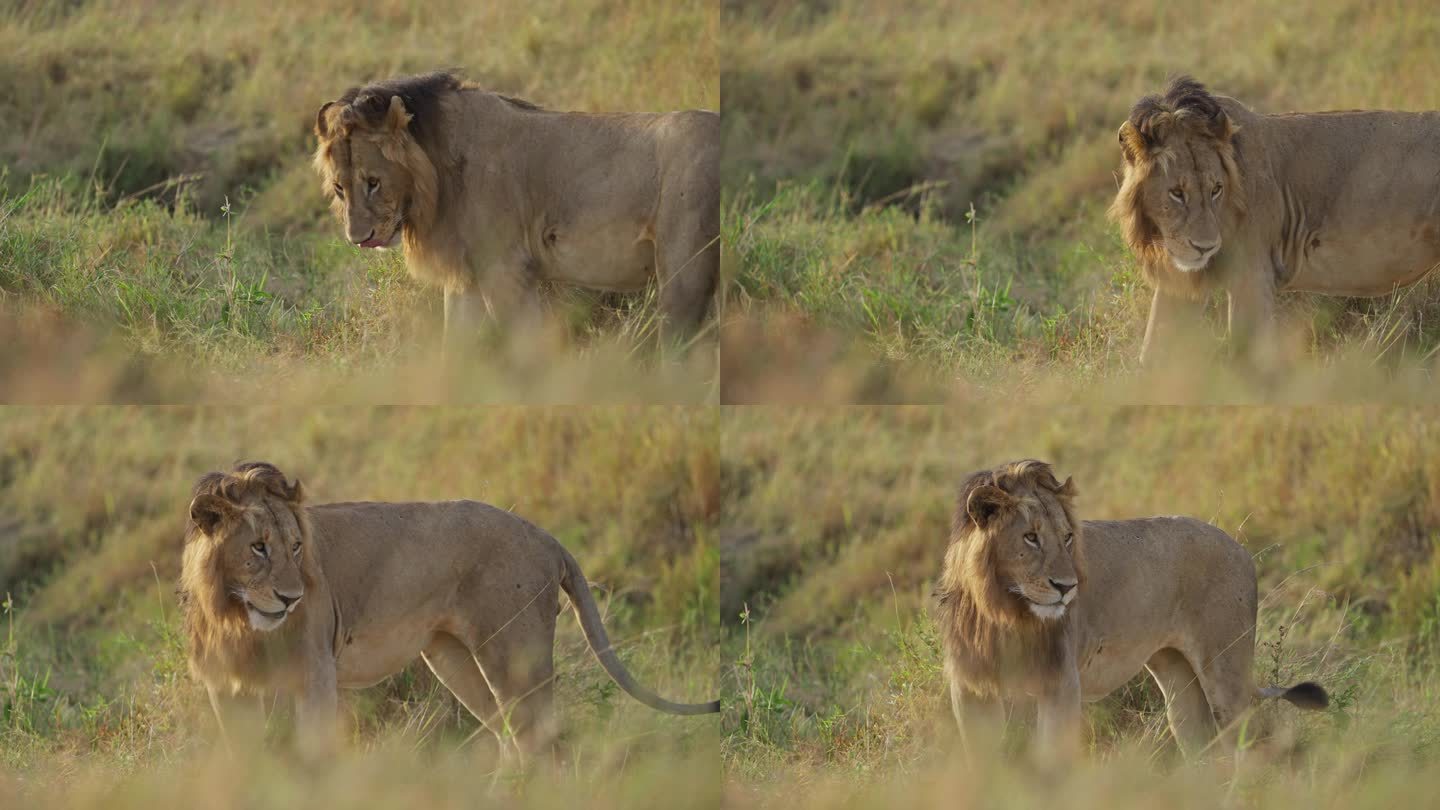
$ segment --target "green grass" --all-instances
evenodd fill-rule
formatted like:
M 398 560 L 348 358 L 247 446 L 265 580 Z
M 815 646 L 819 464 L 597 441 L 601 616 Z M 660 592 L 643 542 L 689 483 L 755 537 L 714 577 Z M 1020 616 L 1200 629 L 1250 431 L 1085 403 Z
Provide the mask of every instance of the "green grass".
M 149 391 L 162 400 L 178 386 L 168 381 L 206 375 L 229 381 L 302 374 L 377 378 L 370 388 L 394 390 L 386 374 L 427 362 L 438 352 L 439 293 L 407 278 L 399 250 L 378 256 L 346 246 L 309 166 L 315 109 L 351 86 L 388 76 L 452 67 L 488 88 L 528 98 L 550 108 L 607 111 L 719 107 L 718 8 L 698 2 L 547 0 L 538 4 L 379 2 L 363 9 L 328 1 L 285 10 L 261 3 L 144 5 L 98 0 L 77 4 L 23 3 L 0 12 L 0 113 L 10 125 L 0 129 L 0 302 L 17 319 L 44 315 L 114 353 L 142 357 Z M 672 375 L 677 361 L 646 356 L 654 331 L 655 291 L 629 296 L 556 288 L 547 297 L 555 326 L 517 371 L 498 336 L 471 376 L 488 379 L 479 398 L 533 399 L 555 386 L 543 369 L 589 363 L 615 377 L 652 376 L 690 401 L 704 399 L 716 385 L 713 335 Z M 26 349 L 41 360 L 56 349 L 52 340 Z M 597 386 L 596 398 L 613 398 L 626 388 Z M 504 395 L 490 377 L 512 381 Z M 66 399 L 97 399 L 83 390 Z
M 195 477 L 243 458 L 268 459 L 304 481 L 311 501 L 474 498 L 509 508 L 550 531 L 575 554 L 589 578 L 610 588 L 601 603 L 622 659 L 640 681 L 676 699 L 705 700 L 718 691 L 717 597 L 718 419 L 712 410 L 683 408 L 333 409 L 304 413 L 276 404 L 246 408 L 6 408 L 0 416 L 0 597 L 7 597 L 0 625 L 0 797 L 8 806 L 92 806 L 111 796 L 125 806 L 204 800 L 208 779 L 231 785 L 247 804 L 306 794 L 366 807 L 386 799 L 411 804 L 436 794 L 435 779 L 448 779 L 445 803 L 524 799 L 535 807 L 588 795 L 603 806 L 623 806 L 640 796 L 686 784 L 686 806 L 713 806 L 718 784 L 716 721 L 660 716 L 619 691 L 594 661 L 574 620 L 562 617 L 557 642 L 557 706 L 574 759 L 551 785 L 517 782 L 503 772 L 494 793 L 495 751 L 464 743 L 478 726 L 419 662 L 377 686 L 341 697 L 350 730 L 346 750 L 332 765 L 307 771 L 293 766 L 282 739 L 228 764 L 214 757 L 212 724 L 203 692 L 187 673 L 175 592 L 186 497 Z M 242 781 L 218 775 L 226 768 L 264 776 Z
M 1379 807 L 1404 795 L 1420 802 L 1436 785 L 1419 771 L 1434 760 L 1440 727 L 1436 704 L 1440 591 L 1440 467 L 1434 459 L 1433 413 L 1423 410 L 1360 408 L 1121 408 L 1075 405 L 1001 409 L 990 406 L 730 409 L 722 426 L 722 673 L 725 705 L 722 754 L 733 794 L 769 806 L 881 806 L 887 790 L 918 806 L 948 793 L 950 803 L 1009 807 L 1053 802 L 1056 790 L 1099 791 L 1076 800 L 1081 806 L 1150 807 L 1147 792 L 1196 791 L 1178 806 L 1292 806 L 1286 792 L 1330 806 Z M 1111 519 L 1162 514 L 1196 515 L 1231 533 L 1256 555 L 1262 597 L 1255 674 L 1261 684 L 1317 679 L 1331 691 L 1336 706 L 1326 713 L 1300 713 L 1285 705 L 1265 705 L 1255 726 L 1269 731 L 1243 754 L 1240 774 L 1184 764 L 1168 735 L 1159 691 L 1142 677 L 1087 711 L 1091 753 L 1081 765 L 1026 786 L 1027 760 L 1000 751 L 984 754 L 971 770 L 960 759 L 929 605 L 946 544 L 955 488 L 967 472 L 1023 456 L 1047 459 L 1077 483 L 1081 518 Z
M 731 309 L 734 320 L 794 315 L 844 335 L 856 335 L 873 356 L 919 369 L 944 387 L 956 381 L 1014 389 L 1046 377 L 1071 389 L 1133 378 L 1150 294 L 1105 210 L 1115 193 L 1120 157 L 1114 133 L 1137 97 L 1158 90 L 1170 74 L 1188 73 L 1261 111 L 1367 108 L 1432 109 L 1440 107 L 1440 92 L 1420 78 L 1440 66 L 1427 38 L 1438 24 L 1421 3 L 1226 3 L 1204 9 L 1131 1 L 1004 5 L 913 4 L 901 15 L 872 0 L 776 7 L 753 3 L 727 6 L 723 67 L 725 88 L 724 243 L 738 267 Z M 1287 344 L 1301 366 L 1323 375 L 1337 366 L 1378 362 L 1389 373 L 1432 375 L 1440 335 L 1434 281 L 1372 301 L 1293 295 L 1283 297 Z M 1233 399 L 1255 399 L 1253 386 L 1237 390 Z M 1217 330 L 1221 319 L 1218 299 L 1211 308 Z

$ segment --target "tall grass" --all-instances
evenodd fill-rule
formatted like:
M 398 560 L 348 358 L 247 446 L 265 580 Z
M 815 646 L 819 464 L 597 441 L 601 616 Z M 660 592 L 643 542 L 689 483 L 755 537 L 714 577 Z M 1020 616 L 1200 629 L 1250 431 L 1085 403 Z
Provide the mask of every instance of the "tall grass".
M 375 389 L 393 389 L 383 375 L 436 354 L 440 295 L 408 279 L 398 252 L 367 256 L 343 243 L 309 166 L 315 109 L 353 85 L 392 75 L 454 67 L 482 85 L 554 108 L 608 111 L 719 107 L 718 8 L 702 2 L 598 4 L 585 0 L 547 0 L 538 4 L 384 2 L 360 8 L 330 1 L 279 10 L 271 4 L 140 3 L 99 0 L 80 4 L 23 3 L 0 10 L 0 113 L 10 125 L 0 131 L 0 301 L 23 318 L 38 310 L 118 353 L 140 355 L 151 365 L 179 366 L 170 376 L 288 377 L 305 368 L 352 378 L 377 370 Z M 627 296 L 558 288 L 547 295 L 555 331 L 528 342 L 523 373 L 516 373 L 515 351 L 492 345 L 471 369 L 473 377 L 532 378 L 578 359 L 604 370 L 602 376 L 656 376 L 658 388 L 683 386 L 688 402 L 703 399 L 715 385 L 713 335 L 690 358 L 682 381 L 642 350 L 653 338 L 654 292 Z M 543 381 L 507 392 L 512 399 L 545 398 Z M 159 378 L 148 387 L 164 399 L 174 391 Z M 39 356 L 55 351 L 54 341 L 25 348 Z M 613 398 L 618 390 L 596 385 L 596 398 Z M 93 398 L 85 389 L 65 399 Z
M 577 557 L 589 578 L 608 587 L 600 602 L 621 657 L 639 680 L 662 693 L 696 701 L 716 693 L 719 472 L 716 414 L 687 408 L 333 409 L 303 412 L 279 403 L 245 408 L 7 408 L 0 413 L 0 595 L 6 595 L 0 632 L 0 795 L 28 805 L 91 806 L 107 797 L 124 804 L 204 802 L 220 786 L 248 802 L 292 796 L 327 796 L 363 807 L 383 800 L 505 803 L 522 797 L 540 807 L 585 794 L 603 806 L 621 806 L 651 791 L 673 791 L 677 778 L 690 783 L 684 801 L 713 807 L 719 779 L 714 720 L 662 717 L 620 692 L 596 664 L 575 622 L 562 616 L 557 642 L 557 703 L 570 757 L 552 784 L 527 784 L 499 766 L 494 748 L 466 741 L 478 726 L 419 662 L 374 688 L 344 694 L 348 744 L 336 762 L 312 770 L 295 766 L 282 739 L 254 745 L 236 762 L 211 761 L 213 731 L 203 693 L 187 674 L 174 591 L 188 487 L 198 475 L 245 458 L 269 460 L 304 481 L 311 501 L 474 498 L 512 510 L 552 532 Z
M 1158 90 L 1170 74 L 1187 73 L 1261 111 L 1367 108 L 1435 109 L 1440 98 L 1432 84 L 1417 79 L 1438 67 L 1427 37 L 1438 24 L 1424 3 L 1333 0 L 1299 5 L 1280 2 L 1162 5 L 1125 0 L 999 5 L 965 2 L 911 3 L 903 14 L 872 0 L 841 0 L 835 3 L 776 6 L 743 3 L 727 6 L 725 52 L 725 248 L 737 257 L 736 317 L 796 313 L 840 332 L 859 335 L 874 356 L 920 368 L 943 385 L 957 378 L 1010 390 L 1043 377 L 1058 379 L 1072 391 L 1096 382 L 1132 379 L 1150 295 L 1104 210 L 1115 193 L 1120 157 L 1114 133 L 1137 97 Z M 1433 280 L 1413 289 L 1370 301 L 1295 295 L 1283 299 L 1288 350 L 1296 364 L 1325 375 L 1333 365 L 1378 361 L 1386 373 L 1432 377 L 1438 334 Z M 1223 321 L 1218 299 L 1211 311 L 1217 333 Z M 1233 392 L 1234 400 L 1255 397 L 1251 386 Z
M 1082 801 L 1101 806 L 1140 806 L 1142 791 L 1194 791 L 1178 806 L 1291 806 L 1281 796 L 1336 797 L 1337 806 L 1378 806 L 1400 778 L 1421 778 L 1401 794 L 1419 798 L 1431 784 L 1413 770 L 1432 759 L 1440 723 L 1435 707 L 1437 606 L 1440 602 L 1440 469 L 1434 465 L 1433 411 L 1378 408 L 1113 408 L 1086 404 L 1008 409 L 979 404 L 937 407 L 731 409 L 721 429 L 725 503 L 721 603 L 725 704 L 723 756 L 736 793 L 765 804 L 874 806 L 890 790 L 919 805 L 950 791 L 960 805 L 1025 806 L 1044 800 L 1040 785 L 1025 785 L 1028 760 L 997 749 L 970 769 L 960 760 L 929 605 L 945 547 L 955 488 L 965 473 L 1015 458 L 1038 456 L 1075 478 L 1080 518 L 1109 519 L 1165 514 L 1195 515 L 1231 533 L 1256 556 L 1261 596 L 1255 678 L 1262 684 L 1318 679 L 1335 697 L 1328 713 L 1302 714 L 1282 704 L 1262 708 L 1239 774 L 1185 766 L 1168 734 L 1160 692 L 1143 676 L 1086 711 L 1090 757 L 1070 772 L 1046 775 L 1050 788 L 1101 790 Z

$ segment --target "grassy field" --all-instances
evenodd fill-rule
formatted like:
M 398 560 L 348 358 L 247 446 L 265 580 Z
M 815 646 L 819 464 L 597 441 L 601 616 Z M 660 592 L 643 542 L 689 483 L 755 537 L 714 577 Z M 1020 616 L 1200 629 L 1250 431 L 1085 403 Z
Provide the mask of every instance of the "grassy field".
M 236 385 L 260 378 L 371 377 L 373 385 L 350 385 L 357 399 L 406 399 L 393 392 L 436 387 L 397 384 L 392 377 L 429 362 L 438 348 L 439 293 L 407 279 L 400 253 L 351 249 L 328 212 L 310 164 L 315 110 L 350 86 L 394 75 L 454 66 L 476 83 L 560 110 L 719 109 L 718 6 L 704 2 L 544 0 L 538 4 L 390 1 L 353 5 L 327 1 L 281 9 L 267 3 L 164 3 L 98 0 L 83 3 L 19 2 L 0 11 L 0 205 L 0 321 L 46 318 L 60 337 L 26 344 L 33 365 L 12 357 L 6 388 L 61 399 L 169 398 L 173 392 L 204 399 L 192 380 Z M 669 401 L 713 397 L 716 363 L 713 334 L 687 357 L 653 360 L 636 351 L 654 332 L 654 291 L 625 297 L 556 289 L 549 298 L 558 332 L 530 351 L 491 351 L 464 379 L 468 399 L 633 399 L 663 388 Z M 133 356 L 138 372 L 112 389 L 36 390 L 26 371 L 77 339 L 96 348 L 75 358 L 69 377 L 92 378 L 114 355 Z
M 1430 803 L 1437 785 L 1433 767 L 1440 735 L 1440 645 L 1440 463 L 1434 410 L 1355 408 L 1122 408 L 1070 405 L 1049 408 L 929 407 L 729 409 L 722 425 L 721 621 L 724 758 L 728 795 L 738 804 L 784 807 L 976 806 L 1181 807 L 1377 807 Z M 1087 711 L 1091 755 L 1075 769 L 1034 774 L 1025 760 L 997 751 L 968 766 L 960 760 L 929 607 L 948 535 L 955 487 L 971 471 L 1024 456 L 1052 461 L 1060 476 L 1074 475 L 1081 519 L 1186 514 L 1212 522 L 1240 540 L 1256 556 L 1261 596 L 1255 676 L 1261 684 L 1317 679 L 1330 690 L 1335 706 L 1322 714 L 1267 704 L 1260 715 L 1270 734 L 1242 752 L 1240 771 L 1182 764 L 1164 723 L 1163 701 L 1151 683 L 1139 679 Z
M 312 502 L 348 499 L 384 500 L 474 498 L 513 510 L 553 533 L 611 595 L 601 603 L 622 658 L 638 679 L 669 697 L 701 701 L 718 692 L 718 416 L 712 409 L 660 408 L 388 409 L 336 408 L 305 414 L 277 405 L 251 408 L 7 408 L 0 411 L 0 722 L 0 805 L 8 807 L 212 806 L 225 791 L 232 806 L 293 806 L 304 798 L 336 806 L 515 806 L 518 798 L 527 806 L 714 806 L 720 792 L 716 720 L 660 716 L 616 689 L 591 656 L 574 619 L 562 616 L 557 641 L 557 706 L 574 759 L 564 772 L 521 783 L 504 774 L 493 788 L 494 750 L 463 743 L 478 726 L 420 663 L 375 687 L 341 697 L 350 728 L 348 750 L 328 767 L 301 769 L 283 743 L 247 750 L 237 763 L 217 755 L 205 694 L 187 674 L 175 590 L 188 491 L 197 476 L 247 458 L 269 460 L 303 481 Z
M 838 0 L 822 4 L 727 4 L 722 65 L 725 98 L 724 245 L 737 267 L 727 313 L 741 333 L 748 322 L 793 319 L 844 335 L 862 335 L 861 348 L 877 361 L 909 367 L 941 388 L 1032 385 L 1057 377 L 1070 389 L 1132 380 L 1150 294 L 1105 210 L 1114 195 L 1121 159 L 1115 133 L 1135 99 L 1159 89 L 1170 74 L 1187 73 L 1261 111 L 1367 108 L 1440 109 L 1440 89 L 1425 78 L 1440 68 L 1440 57 L 1430 45 L 1440 24 L 1429 5 L 1417 0 L 1220 3 L 1198 6 L 1123 0 L 1081 0 L 1064 4 L 946 2 L 908 3 L 904 15 L 878 0 Z M 1432 380 L 1440 337 L 1440 296 L 1430 280 L 1393 296 L 1364 301 L 1296 295 L 1282 298 L 1289 345 L 1310 373 L 1293 387 L 1305 396 L 1354 397 L 1354 368 L 1378 367 L 1377 377 Z M 1224 399 L 1274 398 L 1273 382 L 1269 391 L 1240 385 Z

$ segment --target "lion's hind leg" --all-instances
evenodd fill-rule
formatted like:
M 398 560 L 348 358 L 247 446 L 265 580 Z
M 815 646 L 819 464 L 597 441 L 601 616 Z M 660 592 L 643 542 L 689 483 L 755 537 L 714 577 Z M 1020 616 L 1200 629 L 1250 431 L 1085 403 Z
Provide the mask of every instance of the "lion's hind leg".
M 553 709 L 554 681 L 554 652 L 556 587 L 547 586 L 546 598 L 533 600 L 496 628 L 488 621 L 473 627 L 473 635 L 462 637 L 472 652 L 500 704 L 505 724 L 523 757 L 528 759 L 538 754 L 554 753 L 558 730 Z M 506 615 L 508 611 L 498 610 L 494 616 Z
M 500 733 L 502 721 L 498 703 L 478 663 L 466 646 L 453 636 L 441 632 L 422 653 L 427 664 L 440 682 L 450 691 L 496 740 L 503 757 L 506 746 Z
M 656 224 L 655 244 L 660 311 L 662 320 L 661 337 L 667 341 L 687 338 L 697 330 L 711 304 L 718 284 L 720 268 L 719 221 L 718 204 L 692 198 L 696 190 L 686 184 L 662 193 Z
M 1146 668 L 1155 680 L 1165 698 L 1167 716 L 1172 733 L 1186 756 L 1192 758 L 1200 755 L 1213 740 L 1217 732 L 1216 722 L 1200 678 L 1184 654 L 1174 648 L 1165 648 L 1154 654 L 1146 664 Z

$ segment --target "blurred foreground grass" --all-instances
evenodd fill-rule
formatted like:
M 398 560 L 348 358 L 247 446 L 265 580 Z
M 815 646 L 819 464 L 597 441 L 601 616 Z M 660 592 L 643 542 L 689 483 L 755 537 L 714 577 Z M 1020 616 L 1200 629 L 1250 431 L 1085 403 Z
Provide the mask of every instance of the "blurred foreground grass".
M 454 67 L 479 84 L 557 109 L 605 111 L 719 107 L 718 6 L 703 2 L 552 0 L 526 4 L 399 0 L 357 6 L 328 0 L 282 8 L 266 3 L 27 2 L 0 10 L 0 225 L 0 318 L 49 317 L 105 346 L 86 355 L 138 355 L 150 372 L 119 391 L 49 389 L 48 400 L 196 397 L 197 382 L 284 378 L 302 374 L 379 378 L 351 387 L 360 399 L 389 401 L 387 373 L 433 359 L 438 347 L 439 294 L 407 279 L 400 251 L 363 253 L 344 243 L 309 167 L 315 109 L 351 86 L 388 76 Z M 524 349 L 522 362 L 497 345 L 470 368 L 480 390 L 465 399 L 554 399 L 553 376 L 575 378 L 574 368 L 594 365 L 596 378 L 645 379 L 673 392 L 665 400 L 704 400 L 715 386 L 714 334 L 708 334 L 685 361 L 654 361 L 642 350 L 654 333 L 654 291 L 628 296 L 557 288 L 547 297 L 557 332 Z M 44 364 L 53 342 L 8 360 L 12 368 Z M 627 385 L 590 381 L 597 399 L 621 398 Z M 4 390 L 34 391 L 23 375 L 10 375 Z M 588 391 L 579 385 L 565 400 L 586 400 Z
M 237 764 L 212 760 L 211 722 L 203 694 L 186 673 L 180 620 L 173 593 L 189 487 L 199 475 L 243 459 L 266 459 L 304 481 L 311 501 L 476 498 L 514 511 L 554 534 L 574 553 L 589 577 L 611 589 L 601 605 L 622 658 L 638 679 L 665 695 L 700 700 L 717 692 L 718 420 L 713 410 L 680 408 L 298 409 L 276 404 L 246 408 L 0 408 L 0 594 L 8 594 L 0 635 L 0 806 L 270 806 L 325 799 L 344 806 L 515 804 L 517 795 L 533 806 L 675 806 L 661 798 L 682 793 L 680 806 L 715 806 L 719 788 L 717 721 L 659 715 L 618 690 L 594 661 L 574 620 L 562 616 L 557 642 L 557 707 L 573 759 L 562 772 L 519 783 L 503 773 L 493 793 L 494 748 L 464 742 L 477 725 L 420 662 L 372 689 L 343 694 L 350 749 L 332 765 L 308 769 L 292 761 L 282 740 L 249 749 Z
M 1046 379 L 1070 393 L 1104 382 L 1128 383 L 1135 369 L 1150 293 L 1104 210 L 1114 196 L 1121 159 L 1114 133 L 1136 99 L 1159 89 L 1170 74 L 1185 73 L 1264 112 L 1357 108 L 1440 109 L 1440 89 L 1424 78 L 1440 67 L 1432 42 L 1440 24 L 1430 4 L 1416 0 L 1158 4 L 1136 0 L 993 4 L 957 0 L 907 4 L 904 14 L 877 0 L 801 4 L 727 3 L 722 73 L 725 87 L 724 246 L 737 263 L 729 310 L 757 318 L 797 315 L 844 334 L 862 335 L 868 349 L 885 362 L 911 365 L 935 382 L 1007 389 Z M 1343 398 L 1391 399 L 1391 386 L 1355 385 L 1344 398 L 1346 367 L 1363 365 L 1433 391 L 1440 336 L 1440 296 L 1433 280 L 1389 296 L 1367 300 L 1298 295 L 1283 296 L 1288 352 L 1307 375 L 1337 378 L 1327 387 Z M 1236 401 L 1273 398 L 1261 386 L 1247 385 L 1198 397 Z
M 1112 408 L 1088 404 L 1022 408 L 975 404 L 940 407 L 731 408 L 722 426 L 721 622 L 724 756 L 728 790 L 736 802 L 782 807 L 974 806 L 1185 807 L 1383 807 L 1395 802 L 1430 804 L 1440 732 L 1440 426 L 1434 408 Z M 947 541 L 955 488 L 968 472 L 1025 456 L 1048 460 L 1077 483 L 1082 520 L 1183 513 L 1214 522 L 1256 555 L 1261 596 L 1255 678 L 1261 684 L 1317 679 L 1332 692 L 1334 707 L 1326 713 L 1301 713 L 1286 705 L 1263 705 L 1256 726 L 1267 732 L 1244 752 L 1238 778 L 1223 768 L 1184 765 L 1168 734 L 1160 692 L 1143 676 L 1087 710 L 1091 754 L 1072 771 L 1034 774 L 1027 759 L 1001 750 L 967 768 L 959 754 L 929 603 Z

